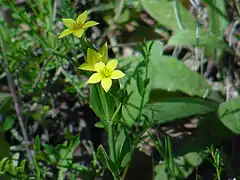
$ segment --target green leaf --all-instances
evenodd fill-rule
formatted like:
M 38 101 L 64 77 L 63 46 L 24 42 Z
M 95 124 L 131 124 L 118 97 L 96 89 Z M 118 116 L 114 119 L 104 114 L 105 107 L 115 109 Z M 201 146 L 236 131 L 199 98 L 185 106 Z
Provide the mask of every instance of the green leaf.
M 159 102 L 163 100 L 175 98 L 189 97 L 186 94 L 178 91 L 170 91 L 170 92 L 166 90 L 160 89 L 155 89 L 151 90 L 151 91 L 149 95 L 149 100 L 148 102 L 149 104 Z
M 14 153 L 12 157 L 12 160 L 13 166 L 17 167 L 19 162 L 20 153 Z
M 161 89 L 163 89 L 169 91 L 179 91 L 183 92 L 192 96 L 197 96 L 204 97 L 208 91 L 209 91 L 210 87 L 207 83 L 206 79 L 202 76 L 196 72 L 191 71 L 190 69 L 181 62 L 175 58 L 170 56 L 164 56 L 158 55 L 158 58 L 151 59 L 150 62 L 149 66 L 150 70 L 150 78 L 151 86 L 152 90 Z
M 227 13 L 226 8 L 226 4 L 225 0 L 202 0 L 207 4 L 208 12 L 209 10 L 210 22 L 210 28 L 211 32 L 212 32 L 218 36 L 219 36 L 223 37 L 224 33 L 224 29 L 228 26 L 229 23 L 226 15 Z
M 66 141 L 62 144 L 59 147 L 58 145 L 59 150 L 60 158 L 59 156 L 58 164 L 62 166 L 70 167 L 72 163 L 73 154 L 76 148 L 79 146 L 80 142 L 80 138 L 79 136 L 75 136 L 68 146 L 68 142 Z M 59 167 L 58 178 L 60 180 L 64 179 L 65 177 L 66 171 L 67 173 L 68 168 L 63 167 Z
M 0 164 L 0 170 L 2 171 L 4 168 L 5 163 L 7 163 L 8 159 L 8 157 L 5 157 L 1 159 Z
M 126 153 L 121 163 L 121 167 L 125 168 L 123 167 L 125 167 L 130 163 L 131 159 L 131 153 L 129 152 L 127 153 Z
M 7 131 L 11 129 L 13 126 L 16 120 L 16 117 L 14 116 L 7 116 L 4 120 L 2 127 L 3 131 Z
M 143 7 L 158 23 L 159 24 L 164 26 L 172 30 L 173 31 L 177 31 L 181 30 L 179 27 L 176 14 L 176 9 L 174 6 L 174 1 L 160 0 L 142 0 L 141 2 Z M 178 10 L 179 18 L 183 27 L 183 28 L 190 29 L 195 29 L 196 27 L 196 23 L 194 18 L 193 17 L 183 5 L 179 2 L 177 2 L 178 4 Z
M 218 115 L 222 123 L 233 132 L 239 134 L 240 132 L 240 98 L 236 98 L 238 99 L 233 99 L 227 102 L 220 104 L 218 111 Z
M 123 162 L 125 157 L 127 154 L 128 153 L 130 153 L 130 146 L 129 142 L 125 134 L 125 131 L 123 130 L 121 130 L 119 135 L 117 139 L 117 141 L 115 145 L 116 153 L 118 164 L 119 167 L 126 167 L 121 165 L 127 163 L 129 162 Z M 130 155 L 132 154 L 129 154 L 129 156 Z
M 174 120 L 192 116 L 201 115 L 217 111 L 218 105 L 219 104 L 209 100 L 204 100 L 199 98 L 185 97 L 181 97 L 183 98 L 166 99 L 159 102 L 149 104 L 145 107 L 144 111 L 146 116 L 155 124 L 161 124 L 172 121 Z
M 130 11 L 130 9 L 127 8 L 123 10 L 123 11 L 117 20 L 116 23 L 121 24 L 125 23 L 129 21 L 131 17 L 130 14 L 131 16 Z
M 203 160 L 203 159 L 200 154 L 201 153 L 191 152 L 183 156 L 179 156 L 174 158 L 174 162 L 175 166 L 174 173 L 176 177 L 177 178 L 182 179 L 186 179 L 193 171 L 196 167 L 200 165 Z M 164 164 L 160 164 L 156 166 L 155 165 L 155 169 L 156 175 L 154 179 L 157 180 L 161 179 L 162 180 L 169 180 L 168 175 L 166 169 L 167 167 L 165 162 Z
M 70 180 L 76 180 L 76 172 L 71 172 Z
M 117 173 L 118 175 L 118 170 L 116 166 L 111 160 L 107 154 L 105 150 L 102 145 L 100 145 L 97 150 L 97 156 L 98 158 L 101 162 L 103 164 L 104 168 L 109 169 L 112 173 L 116 175 Z
M 74 163 L 73 165 L 72 163 L 72 167 L 75 169 L 77 169 L 77 171 L 86 171 L 89 169 L 87 167 L 82 165 L 78 163 Z
M 102 145 L 100 145 L 97 150 L 97 156 L 100 160 L 104 167 L 105 168 L 110 169 L 110 164 L 109 166 L 110 159 Z
M 8 143 L 4 138 L 4 136 L 1 132 L 0 135 L 0 148 L 1 146 L 0 151 L 0 160 L 5 157 L 9 155 L 10 151 L 10 147 Z
M 123 128 L 120 132 L 115 145 L 116 153 L 117 157 L 119 157 L 120 156 L 123 149 L 124 144 L 126 140 L 125 132 Z
M 100 96 L 98 93 L 97 87 L 96 86 L 92 86 L 91 88 L 90 86 L 90 106 L 98 117 L 101 118 L 106 119 L 104 111 L 102 105 L 101 101 Z
M 168 44 L 169 45 L 185 45 L 189 46 L 193 45 L 196 46 L 196 45 L 203 47 L 203 46 L 221 48 L 227 48 L 227 46 L 221 36 L 217 36 L 212 33 L 206 32 L 201 32 L 200 35 L 199 39 L 199 43 L 197 44 L 197 40 L 196 31 L 194 30 L 187 30 L 189 29 L 178 32 L 169 39 Z
M 150 94 L 152 94 L 152 91 L 164 90 L 173 92 L 174 91 L 179 91 L 194 96 L 192 95 L 201 96 L 199 97 L 205 96 L 208 91 L 209 91 L 210 87 L 204 77 L 197 73 L 191 70 L 184 64 L 177 59 L 173 57 L 169 56 L 162 56 L 163 50 L 162 52 L 163 47 L 162 43 L 156 41 L 153 46 L 151 51 L 149 67 L 149 74 L 148 76 L 150 80 L 150 85 L 151 90 Z
M 222 54 L 223 50 L 227 51 L 232 54 L 234 53 L 228 46 L 225 42 L 223 38 L 223 36 L 219 36 L 211 32 L 200 32 L 200 35 L 197 42 L 197 38 L 196 31 L 190 30 L 184 30 L 182 31 L 177 33 L 170 38 L 168 42 L 168 45 L 179 45 L 194 46 L 205 47 L 205 51 L 207 56 L 217 60 L 219 60 Z M 214 50 L 217 48 L 217 51 Z
M 91 86 L 90 91 L 90 105 L 91 107 L 94 111 L 98 117 L 104 120 L 110 121 L 115 111 L 115 108 L 114 103 L 115 103 L 114 99 L 109 93 L 105 93 L 102 87 L 98 84 L 96 85 Z
M 167 155 L 165 160 L 168 168 L 168 172 L 171 172 L 171 174 L 174 174 L 174 170 L 175 166 L 173 155 L 172 146 L 169 136 L 165 136 L 165 144 L 164 142 L 165 146 L 165 150 L 166 154 Z
M 56 163 L 57 161 L 57 157 L 59 157 L 59 153 L 57 152 L 53 146 L 46 144 L 44 144 L 44 150 L 47 152 L 41 155 L 48 155 L 44 157 L 46 158 L 52 163 Z
M 12 99 L 11 94 L 7 93 L 0 93 L 0 112 L 6 113 L 12 106 Z

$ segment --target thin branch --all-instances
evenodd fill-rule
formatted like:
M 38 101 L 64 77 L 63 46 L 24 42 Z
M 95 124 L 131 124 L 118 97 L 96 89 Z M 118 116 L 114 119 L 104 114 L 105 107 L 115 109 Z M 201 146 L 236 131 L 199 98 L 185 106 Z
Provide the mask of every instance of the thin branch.
M 16 90 L 14 86 L 14 83 L 11 72 L 9 71 L 8 64 L 6 57 L 6 54 L 5 54 L 3 42 L 1 36 L 0 37 L 0 45 L 2 49 L 3 56 L 3 60 L 1 65 L 2 65 L 4 69 L 7 74 L 7 79 L 9 88 L 13 99 L 14 103 L 15 110 L 17 115 L 20 127 L 23 135 L 23 139 L 26 152 L 27 152 L 28 158 L 31 164 L 33 164 L 33 157 L 31 153 L 30 149 L 28 146 L 28 138 L 26 130 L 24 126 L 23 119 L 23 118 L 19 101 Z

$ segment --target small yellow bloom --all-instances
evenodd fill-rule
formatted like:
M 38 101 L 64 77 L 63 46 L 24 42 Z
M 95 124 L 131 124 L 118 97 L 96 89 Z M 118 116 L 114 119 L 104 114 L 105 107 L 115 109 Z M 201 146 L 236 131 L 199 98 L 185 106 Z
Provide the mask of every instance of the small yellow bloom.
M 87 16 L 88 15 L 87 11 L 85 11 L 77 17 L 76 22 L 75 20 L 70 18 L 62 19 L 62 20 L 64 24 L 67 28 L 62 32 L 58 38 L 59 39 L 71 34 L 72 33 L 80 39 L 86 29 L 92 26 L 94 26 L 98 24 L 98 23 L 94 21 L 90 21 L 86 22 Z
M 87 53 L 87 57 L 86 62 L 81 65 L 80 65 L 79 69 L 84 70 L 91 71 L 95 71 L 94 66 L 96 63 L 103 62 L 105 65 L 108 61 L 108 52 L 107 43 L 106 43 L 100 48 L 99 52 L 94 51 L 96 50 L 88 49 Z
M 109 61 L 106 65 L 102 62 L 95 64 L 94 68 L 97 72 L 92 75 L 89 79 L 88 82 L 89 84 L 93 84 L 97 83 L 101 81 L 101 85 L 105 91 L 105 92 L 109 92 L 108 91 L 112 85 L 112 79 L 119 79 L 125 76 L 125 75 L 122 71 L 118 70 L 115 70 L 116 66 L 117 67 L 118 62 L 115 58 L 114 60 Z

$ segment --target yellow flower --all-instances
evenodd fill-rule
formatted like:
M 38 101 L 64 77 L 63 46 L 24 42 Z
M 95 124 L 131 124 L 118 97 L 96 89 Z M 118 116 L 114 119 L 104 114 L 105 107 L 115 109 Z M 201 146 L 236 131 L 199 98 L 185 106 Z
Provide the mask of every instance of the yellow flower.
M 86 63 L 84 63 L 81 65 L 80 65 L 79 69 L 84 70 L 91 71 L 95 71 L 94 66 L 96 63 L 103 62 L 105 65 L 108 61 L 108 52 L 107 43 L 106 43 L 100 48 L 99 52 L 94 51 L 96 50 L 88 49 L 87 54 L 87 56 Z
M 125 76 L 125 75 L 122 71 L 118 70 L 115 70 L 116 66 L 117 67 L 118 62 L 115 58 L 114 60 L 109 61 L 106 65 L 102 62 L 95 64 L 94 68 L 97 72 L 92 75 L 89 79 L 88 82 L 89 84 L 93 84 L 97 83 L 101 81 L 101 85 L 105 91 L 105 92 L 109 92 L 108 91 L 112 85 L 112 79 L 119 79 Z
M 85 11 L 77 17 L 76 22 L 75 20 L 70 18 L 62 19 L 62 20 L 64 24 L 67 28 L 62 32 L 58 38 L 59 39 L 71 34 L 72 33 L 79 38 L 83 35 L 84 31 L 89 27 L 97 25 L 98 23 L 94 21 L 90 21 L 86 22 L 87 16 L 88 15 L 87 11 Z

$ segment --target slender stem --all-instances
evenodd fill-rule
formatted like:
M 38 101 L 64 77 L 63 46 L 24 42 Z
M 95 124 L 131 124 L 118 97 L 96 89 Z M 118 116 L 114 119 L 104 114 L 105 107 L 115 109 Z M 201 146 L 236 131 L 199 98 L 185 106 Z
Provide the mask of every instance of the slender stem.
M 116 162 L 116 155 L 114 139 L 114 125 L 110 122 L 109 121 L 108 130 L 108 137 L 109 145 L 110 153 L 110 157 L 113 162 Z
M 116 15 L 115 15 L 114 19 L 116 22 L 119 18 L 124 7 L 124 0 L 120 0 L 120 3 L 117 9 Z
M 116 152 L 115 147 L 114 132 L 114 126 L 111 121 L 110 123 L 109 121 L 108 130 L 108 140 L 110 153 L 110 157 L 114 164 L 115 162 L 116 164 Z M 120 175 L 118 174 L 112 174 L 114 178 L 114 180 L 120 180 Z
M 176 17 L 177 22 L 180 30 L 182 31 L 184 29 L 182 23 L 181 18 L 179 12 L 179 8 L 178 1 L 176 0 L 174 0 L 174 10 Z
M 144 87 L 141 100 L 140 105 L 139 113 L 138 114 L 137 118 L 139 121 L 142 113 L 142 110 L 144 105 L 144 101 L 146 90 L 146 84 L 145 84 L 148 78 L 149 60 L 150 60 L 149 57 L 149 52 L 147 52 L 145 62 L 146 60 L 146 70 L 144 80 Z
M 5 53 L 4 48 L 3 42 L 1 36 L 0 39 L 0 45 L 2 49 L 3 56 L 3 60 L 2 65 L 4 69 L 7 74 L 7 79 L 9 88 L 13 99 L 14 103 L 15 110 L 17 115 L 20 127 L 23 135 L 24 143 L 25 148 L 28 156 L 28 158 L 31 164 L 33 164 L 33 158 L 29 147 L 28 146 L 28 138 L 26 130 L 24 126 L 23 119 L 23 118 L 19 101 L 16 90 L 14 86 L 14 83 L 11 72 L 9 71 L 8 64 Z
M 218 180 L 221 180 L 220 172 L 218 168 L 216 168 L 217 176 Z
M 124 169 L 123 174 L 121 180 L 124 180 L 126 177 L 129 167 L 129 165 Z
M 117 174 L 117 177 L 116 175 L 112 176 L 114 177 L 114 180 L 120 180 L 120 178 Z
M 123 105 L 121 102 L 118 106 L 111 119 L 111 123 L 113 123 L 114 124 L 116 120 L 115 119 L 117 115 L 121 109 Z

